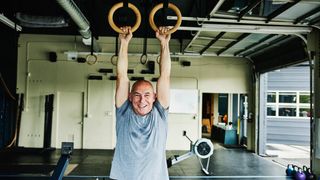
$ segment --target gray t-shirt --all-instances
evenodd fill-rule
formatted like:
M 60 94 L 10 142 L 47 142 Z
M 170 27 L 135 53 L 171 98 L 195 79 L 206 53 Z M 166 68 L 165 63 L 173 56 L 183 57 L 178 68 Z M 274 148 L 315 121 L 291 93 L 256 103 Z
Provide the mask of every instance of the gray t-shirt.
M 110 174 L 110 178 L 120 180 L 167 180 L 169 179 L 165 153 L 167 134 L 167 126 L 168 109 L 164 109 L 158 101 L 156 100 L 152 109 L 151 112 L 144 116 L 137 115 L 133 110 L 131 102 L 128 99 L 121 107 L 116 109 L 116 133 L 117 137 L 115 153 L 113 158 L 111 170 Z

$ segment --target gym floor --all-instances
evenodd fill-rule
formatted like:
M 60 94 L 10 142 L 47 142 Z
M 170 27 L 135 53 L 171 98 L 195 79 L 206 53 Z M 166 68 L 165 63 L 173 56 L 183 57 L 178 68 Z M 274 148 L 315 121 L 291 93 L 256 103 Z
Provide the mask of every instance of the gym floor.
M 169 168 L 170 179 L 182 179 L 184 180 L 195 179 L 201 180 L 208 179 L 289 179 L 285 173 L 285 167 L 271 161 L 263 158 L 242 148 L 224 148 L 220 144 L 214 143 L 215 150 L 210 160 L 209 175 L 205 175 L 202 171 L 199 161 L 195 156 L 193 156 Z M 34 179 L 49 179 L 50 174 L 54 169 L 60 157 L 60 150 L 25 149 L 10 149 L 0 152 L 0 179 L 17 179 L 21 180 Z M 66 171 L 67 176 L 62 179 L 95 179 L 93 180 L 103 179 L 108 180 L 109 173 L 113 154 L 113 150 L 74 150 L 68 167 Z M 175 155 L 182 155 L 188 151 L 167 151 L 167 156 L 172 157 Z M 26 177 L 17 177 L 21 175 Z

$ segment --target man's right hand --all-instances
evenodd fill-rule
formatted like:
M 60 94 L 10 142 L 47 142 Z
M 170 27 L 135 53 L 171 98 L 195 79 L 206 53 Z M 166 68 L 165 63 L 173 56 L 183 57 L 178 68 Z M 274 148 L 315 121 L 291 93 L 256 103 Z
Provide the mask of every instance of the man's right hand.
M 166 34 L 170 29 L 170 27 L 165 27 L 161 26 L 156 32 L 156 36 L 158 40 L 159 40 L 161 45 L 168 44 L 171 38 L 171 34 Z
M 132 34 L 131 27 L 129 26 L 125 26 L 120 28 L 122 31 L 123 32 L 119 34 L 120 43 L 123 44 L 124 44 L 128 45 L 133 35 Z

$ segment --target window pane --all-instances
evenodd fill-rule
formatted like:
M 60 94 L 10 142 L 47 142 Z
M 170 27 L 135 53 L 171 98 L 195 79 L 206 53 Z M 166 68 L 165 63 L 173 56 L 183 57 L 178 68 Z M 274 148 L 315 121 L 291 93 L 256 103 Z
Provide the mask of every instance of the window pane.
M 294 92 L 280 92 L 279 95 L 279 103 L 296 103 L 296 93 Z
M 276 116 L 276 107 L 274 106 L 268 106 L 267 109 L 267 116 Z
M 276 93 L 274 92 L 268 92 L 267 95 L 267 102 L 270 103 L 275 103 L 276 101 Z
M 310 103 L 310 95 L 308 94 L 300 94 L 299 98 L 300 96 L 300 103 Z
M 292 117 L 296 116 L 296 108 L 294 107 L 285 107 L 281 106 L 283 107 L 279 107 L 279 116 L 288 116 Z
M 310 109 L 308 108 L 300 108 L 299 116 L 302 117 L 310 117 Z

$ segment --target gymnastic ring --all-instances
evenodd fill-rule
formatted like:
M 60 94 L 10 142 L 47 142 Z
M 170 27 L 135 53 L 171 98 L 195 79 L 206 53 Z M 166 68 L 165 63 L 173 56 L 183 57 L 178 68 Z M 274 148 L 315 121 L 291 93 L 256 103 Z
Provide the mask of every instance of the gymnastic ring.
M 111 64 L 115 66 L 117 66 L 118 55 L 117 57 L 117 55 L 113 55 L 111 58 Z
M 148 58 L 146 54 L 143 54 L 140 58 L 140 63 L 144 65 L 148 62 Z M 145 56 L 145 60 L 144 58 Z
M 123 33 L 123 31 L 116 25 L 115 24 L 113 20 L 113 16 L 115 11 L 120 8 L 123 7 L 123 2 L 122 2 L 115 4 L 110 10 L 108 14 L 108 21 L 113 30 L 114 30 L 119 33 Z M 141 15 L 137 7 L 130 3 L 128 3 L 128 7 L 134 12 L 136 16 L 136 20 L 135 25 L 131 28 L 132 32 L 136 31 L 140 25 L 141 23 Z
M 94 54 L 88 54 L 86 57 L 86 62 L 90 65 L 92 65 L 96 63 L 97 61 L 97 56 Z M 93 58 L 95 59 L 90 59 Z
M 159 65 L 160 64 L 160 60 L 161 56 L 160 54 L 158 57 L 157 55 L 156 61 Z
M 170 30 L 166 32 L 166 34 L 170 34 L 175 32 L 180 26 L 182 21 L 182 16 L 180 10 L 179 11 L 178 7 L 171 3 L 168 3 L 168 8 L 172 9 L 175 13 L 177 16 L 177 21 L 174 27 L 170 29 Z M 157 32 L 158 28 L 154 22 L 154 16 L 157 11 L 162 8 L 163 8 L 163 3 L 159 3 L 161 4 L 156 5 L 151 11 L 149 15 L 149 23 L 151 27 L 155 32 L 156 30 Z

